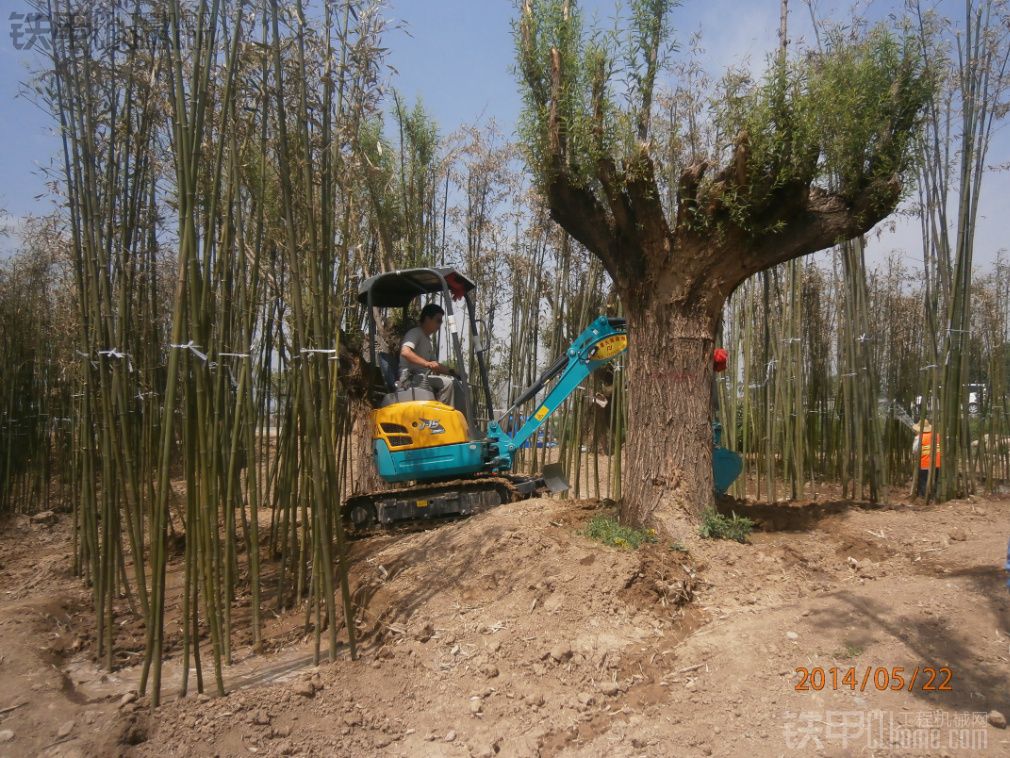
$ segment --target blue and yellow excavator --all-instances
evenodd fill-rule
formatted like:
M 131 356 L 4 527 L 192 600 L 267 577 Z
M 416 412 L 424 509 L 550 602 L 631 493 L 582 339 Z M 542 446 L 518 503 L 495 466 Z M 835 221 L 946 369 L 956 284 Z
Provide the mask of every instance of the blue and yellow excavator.
M 400 525 L 469 515 L 494 506 L 549 491 L 558 492 L 568 488 L 559 464 L 547 465 L 540 476 L 519 475 L 512 471 L 516 453 L 536 437 L 550 416 L 592 372 L 608 363 L 628 348 L 624 319 L 601 316 L 592 321 L 561 355 L 496 418 L 488 373 L 488 345 L 481 335 L 473 295 L 475 284 L 461 272 L 452 268 L 419 268 L 382 273 L 362 281 L 357 298 L 367 311 L 370 361 L 382 374 L 379 407 L 373 411 L 373 459 L 378 475 L 387 483 L 404 486 L 350 497 L 343 507 L 343 518 L 352 531 L 360 533 Z M 399 377 L 399 352 L 377 352 L 376 312 L 391 308 L 407 309 L 416 298 L 440 296 L 444 306 L 450 351 L 461 390 L 461 409 L 439 402 L 424 381 L 407 387 Z M 740 458 L 720 447 L 713 459 L 717 490 L 724 491 L 740 472 Z M 479 384 L 474 388 L 467 373 L 464 346 L 472 350 Z M 547 389 L 524 422 L 517 411 Z M 469 345 L 464 345 L 462 330 L 467 324 Z

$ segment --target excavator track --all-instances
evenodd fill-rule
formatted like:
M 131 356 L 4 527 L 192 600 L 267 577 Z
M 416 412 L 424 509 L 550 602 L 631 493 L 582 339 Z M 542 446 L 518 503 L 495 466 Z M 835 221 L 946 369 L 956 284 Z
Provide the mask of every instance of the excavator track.
M 354 538 L 432 526 L 443 521 L 473 515 L 505 503 L 525 499 L 544 489 L 543 480 L 519 476 L 487 476 L 441 482 L 429 482 L 413 486 L 352 496 L 344 503 L 342 515 L 346 531 Z

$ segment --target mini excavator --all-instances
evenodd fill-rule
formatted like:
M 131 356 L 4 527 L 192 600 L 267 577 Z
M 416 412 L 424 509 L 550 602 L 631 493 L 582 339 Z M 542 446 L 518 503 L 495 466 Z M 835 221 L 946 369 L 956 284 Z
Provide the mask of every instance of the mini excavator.
M 522 447 L 535 441 L 548 418 L 592 372 L 613 360 L 628 348 L 625 319 L 601 316 L 592 321 L 582 332 L 504 412 L 495 418 L 487 364 L 488 341 L 482 339 L 473 294 L 475 283 L 454 268 L 417 268 L 380 274 L 362 281 L 357 298 L 367 309 L 370 362 L 383 378 L 376 390 L 379 405 L 373 412 L 373 461 L 380 479 L 400 487 L 350 497 L 343 506 L 343 518 L 351 533 L 360 534 L 399 526 L 470 515 L 498 505 L 568 488 L 560 464 L 547 465 L 538 477 L 512 473 L 514 458 Z M 407 387 L 399 378 L 399 353 L 377 352 L 376 311 L 392 308 L 406 309 L 416 298 L 426 298 L 441 295 L 455 369 L 462 391 L 461 410 L 437 401 L 425 382 Z M 713 461 L 717 489 L 725 490 L 739 474 L 740 460 L 736 454 L 717 447 Z M 471 386 L 462 336 L 465 317 L 479 385 Z M 551 385 L 530 416 L 518 416 L 518 409 Z

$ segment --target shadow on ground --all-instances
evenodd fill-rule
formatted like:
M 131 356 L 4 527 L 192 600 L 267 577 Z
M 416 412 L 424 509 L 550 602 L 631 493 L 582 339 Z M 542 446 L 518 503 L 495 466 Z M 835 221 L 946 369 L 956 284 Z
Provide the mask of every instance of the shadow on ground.
M 731 498 L 725 497 L 717 500 L 716 508 L 722 514 L 728 516 L 734 514 L 752 519 L 759 530 L 771 532 L 802 532 L 811 531 L 823 519 L 855 510 L 871 511 L 901 509 L 909 507 L 904 503 L 887 504 L 847 500 L 770 503 L 751 503 Z
M 846 633 L 851 627 L 868 631 L 849 635 L 853 645 L 860 647 L 873 641 L 871 632 L 883 632 L 900 641 L 910 649 L 921 667 L 948 667 L 951 672 L 949 691 L 923 690 L 923 683 L 928 681 L 921 671 L 910 692 L 917 698 L 934 706 L 963 711 L 987 711 L 994 708 L 1005 713 L 1010 709 L 1010 694 L 1006 686 L 1005 664 L 989 662 L 978 651 L 979 640 L 966 640 L 957 619 L 920 613 L 896 615 L 886 603 L 847 590 L 833 596 L 850 608 L 850 614 L 812 612 L 810 621 L 822 630 Z M 994 565 L 979 565 L 946 574 L 946 579 L 967 581 L 966 595 L 988 597 L 1003 639 L 1010 635 L 1010 607 L 1003 584 L 1002 571 Z M 937 689 L 946 679 L 946 675 L 938 675 L 931 686 Z M 904 672 L 906 677 L 912 676 L 914 668 Z

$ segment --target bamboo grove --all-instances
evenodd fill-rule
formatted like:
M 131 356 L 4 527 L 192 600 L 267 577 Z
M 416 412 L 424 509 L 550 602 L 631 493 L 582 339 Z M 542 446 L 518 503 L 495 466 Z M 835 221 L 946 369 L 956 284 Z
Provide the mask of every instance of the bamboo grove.
M 387 90 L 383 7 L 365 0 L 137 2 L 100 5 L 141 44 L 102 45 L 98 28 L 77 22 L 57 28 L 49 67 L 35 79 L 36 99 L 51 112 L 63 142 L 53 183 L 63 199 L 60 211 L 20 230 L 20 251 L 0 268 L 0 513 L 62 508 L 73 515 L 73 568 L 93 591 L 95 656 L 110 670 L 123 663 L 117 632 L 128 618 L 143 622 L 143 688 L 159 703 L 165 658 L 181 661 L 180 692 L 225 689 L 224 673 L 238 646 L 264 647 L 264 613 L 298 610 L 318 658 L 351 655 L 370 620 L 355 611 L 339 505 L 347 494 L 374 486 L 367 455 L 369 370 L 360 356 L 363 315 L 354 295 L 361 277 L 397 267 L 458 264 L 476 281 L 492 351 L 492 382 L 503 408 L 596 313 L 621 313 L 601 265 L 550 221 L 543 203 L 531 190 L 517 147 L 492 123 L 445 135 L 424 109 Z M 973 232 L 993 125 L 1002 114 L 985 105 L 1004 101 L 1007 45 L 990 20 L 975 15 L 965 48 L 943 51 L 950 75 L 923 131 L 915 215 L 922 221 L 923 247 L 868 265 L 863 240 L 760 274 L 737 290 L 725 310 L 721 340 L 731 359 L 717 386 L 724 442 L 744 454 L 745 472 L 732 494 L 769 499 L 808 497 L 840 488 L 840 496 L 884 500 L 907 491 L 916 466 L 908 422 L 929 416 L 948 443 L 939 497 L 998 490 L 1010 481 L 1010 260 L 980 270 L 972 263 Z M 557 458 L 565 462 L 575 497 L 620 498 L 627 388 L 620 363 L 578 391 L 519 461 L 530 472 Z M 697 73 L 688 63 L 679 72 L 687 84 L 656 96 L 671 152 L 701 149 L 707 139 Z M 945 36 L 936 18 L 913 16 L 930 41 Z M 49 13 L 71 20 L 78 9 L 56 1 Z

